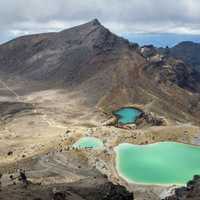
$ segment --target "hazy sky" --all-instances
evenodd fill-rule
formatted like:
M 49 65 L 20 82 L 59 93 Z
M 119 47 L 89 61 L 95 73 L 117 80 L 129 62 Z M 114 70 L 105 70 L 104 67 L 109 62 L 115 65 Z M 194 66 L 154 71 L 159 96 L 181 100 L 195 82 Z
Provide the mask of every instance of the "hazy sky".
M 106 26 L 114 32 L 121 35 L 125 34 L 128 35 L 142 33 L 154 34 L 157 33 L 170 33 L 194 35 L 200 35 L 200 0 L 0 0 L 0 42 L 5 41 L 11 38 L 24 34 L 51 31 L 56 31 L 89 21 L 92 19 L 97 18 Z

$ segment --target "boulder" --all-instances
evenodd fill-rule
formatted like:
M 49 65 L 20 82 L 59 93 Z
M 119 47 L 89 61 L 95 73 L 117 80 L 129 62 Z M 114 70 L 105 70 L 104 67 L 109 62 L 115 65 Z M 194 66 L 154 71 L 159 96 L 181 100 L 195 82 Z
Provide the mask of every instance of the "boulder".
M 110 182 L 108 183 L 103 187 L 106 187 L 107 192 L 103 198 L 101 199 L 104 200 L 133 200 L 134 198 L 133 193 L 128 192 L 123 186 L 118 185 L 114 185 Z
M 154 126 L 166 126 L 168 123 L 166 119 L 164 118 L 166 117 L 156 116 L 154 113 L 150 112 L 146 112 L 148 113 L 144 113 L 142 117 L 143 117 L 148 124 L 152 124 Z
M 127 128 L 131 130 L 135 130 L 136 128 L 136 124 L 129 124 L 125 126 L 127 127 Z
M 65 200 L 66 196 L 65 193 L 61 192 L 56 192 L 53 196 L 53 200 Z
M 141 53 L 145 58 L 149 58 L 157 54 L 157 52 L 156 48 L 152 45 L 146 45 L 142 47 L 141 47 L 140 51 Z

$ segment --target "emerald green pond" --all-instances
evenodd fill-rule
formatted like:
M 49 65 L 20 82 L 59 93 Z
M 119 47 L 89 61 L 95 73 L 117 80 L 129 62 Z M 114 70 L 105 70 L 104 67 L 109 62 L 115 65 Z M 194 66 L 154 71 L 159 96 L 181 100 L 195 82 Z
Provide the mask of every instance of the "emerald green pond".
M 139 110 L 134 108 L 128 107 L 124 107 L 126 108 L 122 108 L 112 113 L 118 118 L 118 123 L 123 124 L 135 123 L 135 122 L 139 116 L 140 116 L 142 112 Z
M 121 144 L 115 148 L 116 154 L 116 166 L 118 173 L 121 177 L 125 179 L 129 182 L 134 182 L 144 184 L 178 184 L 183 185 L 187 183 L 187 181 L 191 180 L 194 175 L 200 175 L 200 148 L 195 146 L 172 142 L 162 142 L 154 144 L 147 145 L 143 145 Z
M 91 148 L 96 149 L 100 149 L 104 147 L 104 146 L 103 142 L 99 139 L 94 137 L 82 137 L 84 138 L 80 138 L 74 145 L 73 143 L 73 147 L 82 149 Z

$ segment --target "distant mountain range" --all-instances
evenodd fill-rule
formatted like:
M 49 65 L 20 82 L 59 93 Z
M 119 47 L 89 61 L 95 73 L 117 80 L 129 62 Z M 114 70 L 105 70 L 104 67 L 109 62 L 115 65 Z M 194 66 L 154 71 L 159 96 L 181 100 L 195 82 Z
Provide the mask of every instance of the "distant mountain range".
M 132 43 L 112 33 L 106 28 L 96 19 L 85 24 L 78 26 L 56 33 L 48 33 L 19 37 L 0 46 L 0 73 L 12 77 L 17 76 L 31 84 L 32 80 L 53 87 L 63 87 L 69 90 L 77 91 L 81 95 L 87 98 L 88 105 L 93 106 L 98 106 L 106 109 L 129 104 L 141 104 L 147 109 L 176 120 L 186 120 L 191 119 L 199 122 L 200 110 L 199 102 L 200 98 L 200 74 L 193 69 L 199 66 L 199 45 L 191 42 L 184 42 L 170 49 L 158 49 L 152 46 L 140 47 L 137 43 Z
M 188 34 L 183 34 L 165 33 L 132 33 L 128 34 L 122 34 L 122 36 L 128 39 L 129 39 L 129 41 L 137 42 L 138 44 L 142 46 L 151 44 L 159 48 L 159 47 L 163 47 L 163 48 L 167 46 L 172 47 L 183 41 L 192 41 L 196 43 L 200 43 L 200 35 Z
M 186 63 L 190 65 L 196 69 L 200 71 L 200 44 L 192 42 L 182 42 L 180 43 L 172 48 L 171 47 L 170 54 L 170 55 L 178 59 L 180 59 L 184 61 Z

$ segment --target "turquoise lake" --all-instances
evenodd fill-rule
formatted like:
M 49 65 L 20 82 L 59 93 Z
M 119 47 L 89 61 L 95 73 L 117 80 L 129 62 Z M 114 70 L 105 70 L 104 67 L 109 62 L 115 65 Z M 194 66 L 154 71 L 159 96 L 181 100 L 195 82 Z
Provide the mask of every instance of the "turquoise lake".
M 74 145 L 73 143 L 73 147 L 81 149 L 90 148 L 96 149 L 100 149 L 104 147 L 104 146 L 103 142 L 99 139 L 94 137 L 82 137 L 84 138 L 80 138 Z
M 113 113 L 118 119 L 118 123 L 120 124 L 124 124 L 135 123 L 135 122 L 139 116 L 140 116 L 142 112 L 139 110 L 134 108 L 130 108 L 126 107 L 128 108 L 122 108 L 118 110 L 113 112 Z
M 115 148 L 116 154 L 116 167 L 119 175 L 123 178 L 129 182 L 133 182 L 141 184 L 157 184 L 172 185 L 170 184 L 184 185 L 196 175 L 200 175 L 200 148 L 196 146 L 173 142 L 163 142 L 159 143 L 151 144 L 147 145 L 143 145 L 121 144 Z

